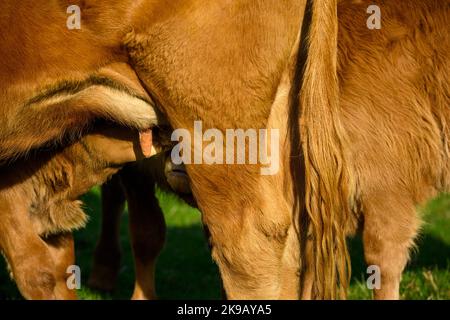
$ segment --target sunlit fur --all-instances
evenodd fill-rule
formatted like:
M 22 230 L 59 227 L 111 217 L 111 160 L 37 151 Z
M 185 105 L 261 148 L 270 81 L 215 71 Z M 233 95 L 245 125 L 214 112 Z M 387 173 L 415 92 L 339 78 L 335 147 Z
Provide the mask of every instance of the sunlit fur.
M 365 257 L 368 264 L 378 265 L 381 270 L 381 290 L 375 290 L 375 298 L 395 299 L 399 297 L 399 285 L 402 271 L 408 259 L 408 255 L 421 224 L 416 207 L 440 191 L 449 191 L 449 103 L 450 95 L 449 62 L 450 42 L 447 30 L 450 13 L 450 1 L 315 1 L 309 42 L 309 55 L 301 95 L 301 125 L 306 174 L 306 204 L 313 240 L 313 267 L 315 278 L 313 297 L 333 298 L 344 290 L 336 291 L 336 287 L 347 288 L 349 263 L 345 240 L 359 222 L 362 226 Z M 369 4 L 379 5 L 382 13 L 382 30 L 370 30 L 364 26 L 368 16 L 365 11 Z M 336 20 L 336 2 L 339 16 Z
M 295 237 L 290 237 L 295 221 L 295 209 L 304 209 L 298 229 L 301 238 L 306 239 L 301 256 L 302 298 L 335 298 L 344 296 L 349 280 L 349 264 L 345 238 L 362 228 L 366 262 L 381 266 L 382 289 L 375 291 L 375 298 L 398 298 L 400 277 L 420 225 L 415 207 L 447 187 L 447 152 L 448 62 L 449 42 L 446 30 L 449 13 L 448 1 L 307 1 L 312 11 L 302 34 L 301 53 L 305 60 L 299 59 L 300 86 L 281 84 L 304 14 L 305 1 L 290 1 L 283 3 L 272 1 L 221 4 L 215 1 L 206 3 L 192 0 L 170 6 L 164 1 L 144 1 L 141 10 L 136 10 L 134 31 L 125 38 L 133 66 L 146 87 L 158 101 L 173 127 L 192 129 L 194 119 L 203 119 L 205 128 L 238 128 L 283 127 L 279 122 L 266 120 L 283 118 L 274 111 L 275 98 L 282 99 L 289 87 L 295 96 L 300 95 L 300 106 L 294 102 L 283 119 L 290 119 L 298 109 L 298 129 L 286 128 L 291 135 L 279 154 L 299 159 L 297 167 L 283 165 L 281 175 L 261 178 L 253 166 L 187 166 L 193 190 L 209 231 L 212 254 L 220 269 L 227 298 L 294 298 L 298 294 L 293 284 L 298 266 L 288 256 L 295 257 Z M 382 30 L 367 29 L 367 6 L 377 3 L 382 10 Z M 301 149 L 295 144 L 300 136 Z
M 400 1 L 332 0 L 267 0 L 241 1 L 165 0 L 119 1 L 74 1 L 70 3 L 89 8 L 85 32 L 107 36 L 74 43 L 78 51 L 85 53 L 84 59 L 74 59 L 73 65 L 54 67 L 53 63 L 42 64 L 37 57 L 53 57 L 54 53 L 43 46 L 41 55 L 34 57 L 30 44 L 23 49 L 33 57 L 25 68 L 19 68 L 20 61 L 2 50 L 1 70 L 11 74 L 7 94 L 0 97 L 1 118 L 0 151 L 5 159 L 33 146 L 58 139 L 65 129 L 75 133 L 80 127 L 69 124 L 39 128 L 41 133 L 28 132 L 34 122 L 18 123 L 19 131 L 13 131 L 19 104 L 11 106 L 11 102 L 23 102 L 40 88 L 31 82 L 51 83 L 69 70 L 71 79 L 86 79 L 74 71 L 80 70 L 89 75 L 100 71 L 99 61 L 129 63 L 139 78 L 138 82 L 155 100 L 173 128 L 192 129 L 194 120 L 203 120 L 204 128 L 282 128 L 280 152 L 283 156 L 279 174 L 272 177 L 261 177 L 257 166 L 188 165 L 187 169 L 211 245 L 212 256 L 218 265 L 227 297 L 253 299 L 274 298 L 336 298 L 344 296 L 348 283 L 349 266 L 345 238 L 362 228 L 366 263 L 381 266 L 381 290 L 375 290 L 375 299 L 394 299 L 399 297 L 400 278 L 420 227 L 416 206 L 449 187 L 448 141 L 449 67 L 448 23 L 450 14 L 448 0 Z M 366 25 L 368 5 L 377 4 L 382 10 L 382 30 L 369 30 Z M 1 145 L 14 138 L 10 132 L 20 132 L 24 145 L 15 150 Z M 49 26 L 54 26 L 65 17 L 62 9 Z M 72 56 L 72 49 L 61 47 L 60 57 Z M 1 33 L 0 39 L 8 48 L 13 40 Z M 60 9 L 67 7 L 68 1 L 50 2 Z M 47 21 L 40 15 L 35 22 L 43 26 Z M 2 3 L 6 13 L 15 2 Z M 14 85 L 28 80 L 25 90 Z M 59 33 L 43 30 L 42 35 L 55 35 Z M 313 11 L 305 15 L 305 4 Z M 45 43 L 41 36 L 34 44 Z M 298 59 L 293 54 L 300 47 Z M 100 43 L 96 48 L 89 43 Z

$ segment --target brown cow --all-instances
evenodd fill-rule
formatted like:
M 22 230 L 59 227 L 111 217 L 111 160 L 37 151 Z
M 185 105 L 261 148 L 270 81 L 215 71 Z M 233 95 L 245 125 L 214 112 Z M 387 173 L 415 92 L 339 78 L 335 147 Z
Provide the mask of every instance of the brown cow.
M 209 231 L 213 257 L 219 266 L 227 296 L 231 298 L 297 298 L 300 282 L 295 280 L 301 269 L 302 297 L 333 298 L 345 295 L 349 270 L 346 237 L 354 233 L 358 226 L 362 227 L 366 262 L 371 265 L 379 265 L 381 272 L 381 288 L 375 291 L 375 298 L 394 299 L 399 297 L 400 278 L 420 226 L 415 207 L 438 193 L 450 189 L 449 139 L 450 100 L 449 69 L 450 39 L 447 31 L 450 18 L 449 0 L 359 1 L 316 0 L 312 1 L 212 1 L 191 0 L 183 1 L 144 1 L 134 10 L 133 31 L 124 39 L 135 70 L 173 127 L 194 131 L 194 120 L 202 119 L 204 128 L 217 128 L 223 132 L 229 128 L 280 128 L 280 174 L 270 177 L 260 176 L 258 166 L 206 165 L 188 165 L 187 170 L 192 182 L 192 189 Z M 382 10 L 382 29 L 373 31 L 367 27 L 367 7 L 376 3 Z M 300 267 L 296 227 L 300 228 L 302 263 Z M 298 29 L 303 19 L 303 30 Z M 297 61 L 295 52 L 300 47 Z
M 188 165 L 187 170 L 192 182 L 192 188 L 210 235 L 213 257 L 219 266 L 227 298 L 298 298 L 301 289 L 303 298 L 333 298 L 344 292 L 348 279 L 347 252 L 344 238 L 360 225 L 363 229 L 366 261 L 381 266 L 382 288 L 376 291 L 376 298 L 397 298 L 400 277 L 419 225 L 414 206 L 439 191 L 449 189 L 447 108 L 449 100 L 448 61 L 449 38 L 445 32 L 449 14 L 449 0 L 401 1 L 373 1 L 384 10 L 382 30 L 369 30 L 366 25 L 368 1 L 306 0 L 203 1 L 199 0 L 146 0 L 136 1 L 74 1 L 86 14 L 83 32 L 104 36 L 115 49 L 125 46 L 140 80 L 174 128 L 184 128 L 193 133 L 194 121 L 201 118 L 205 129 L 214 128 L 224 131 L 229 128 L 280 128 L 280 172 L 273 176 L 260 176 L 259 165 Z M 31 146 L 62 136 L 62 130 L 44 126 L 42 138 L 33 136 L 23 126 L 15 131 L 9 128 L 23 114 L 11 107 L 14 112 L 5 112 L 12 120 L 5 122 L 6 134 L 0 135 L 0 149 L 4 158 L 22 152 Z M 34 13 L 45 13 L 48 18 L 60 6 L 52 25 L 60 24 L 65 1 L 45 3 L 33 2 Z M 17 132 L 29 140 L 14 141 L 10 132 Z M 79 127 L 72 122 L 62 127 L 72 131 Z M 41 113 L 51 120 L 50 108 Z M 23 124 L 38 124 L 29 118 Z M 106 43 L 100 36 L 96 45 Z M 71 54 L 63 51 L 61 57 Z

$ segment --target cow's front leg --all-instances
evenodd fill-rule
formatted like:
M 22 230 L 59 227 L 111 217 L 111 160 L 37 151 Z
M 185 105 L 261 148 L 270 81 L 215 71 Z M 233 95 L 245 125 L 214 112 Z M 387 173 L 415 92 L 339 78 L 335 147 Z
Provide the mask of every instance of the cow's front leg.
M 102 186 L 102 220 L 100 237 L 95 250 L 93 268 L 88 283 L 91 288 L 104 291 L 112 291 L 115 286 L 119 272 L 121 259 L 120 236 L 120 221 L 125 205 L 125 196 L 118 173 L 112 177 L 113 178 Z

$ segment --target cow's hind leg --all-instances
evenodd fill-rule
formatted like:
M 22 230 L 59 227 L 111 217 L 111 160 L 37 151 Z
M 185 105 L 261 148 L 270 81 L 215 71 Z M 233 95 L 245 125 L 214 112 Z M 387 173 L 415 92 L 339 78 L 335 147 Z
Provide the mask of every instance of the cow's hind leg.
M 121 252 L 119 238 L 120 224 L 120 220 L 125 204 L 125 197 L 123 189 L 121 185 L 119 175 L 112 176 L 112 179 L 102 186 L 102 220 L 100 237 L 95 250 L 93 267 L 88 284 L 92 288 L 104 291 L 110 291 L 114 289 L 119 271 L 121 259 Z
M 407 263 L 409 256 L 409 251 L 413 245 L 414 239 L 418 231 L 420 225 L 420 221 L 411 198 L 390 194 L 382 194 L 380 195 L 368 195 L 366 200 L 363 201 L 364 209 L 364 223 L 363 234 L 364 250 L 366 262 L 369 266 L 373 265 L 379 267 L 381 279 L 381 285 L 379 289 L 375 288 L 374 293 L 375 299 L 399 299 L 399 289 L 402 273 Z
M 130 231 L 136 272 L 135 286 L 132 299 L 139 300 L 156 299 L 155 282 L 155 276 L 156 260 L 164 245 L 166 228 L 163 214 L 155 196 L 155 182 L 145 171 L 139 169 L 139 165 L 130 165 L 122 170 L 121 175 L 122 182 L 125 189 L 130 218 Z

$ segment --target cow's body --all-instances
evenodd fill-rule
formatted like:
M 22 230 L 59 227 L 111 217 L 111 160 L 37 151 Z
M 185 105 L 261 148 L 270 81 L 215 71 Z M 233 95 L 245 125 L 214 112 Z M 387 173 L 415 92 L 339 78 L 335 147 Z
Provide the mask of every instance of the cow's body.
M 5 1 L 0 4 L 0 27 L 3 31 L 0 35 L 0 54 L 2 58 L 0 62 L 1 91 L 0 104 L 0 162 L 4 163 L 27 152 L 31 149 L 76 137 L 97 119 L 102 118 L 137 129 L 147 129 L 157 124 L 157 119 L 150 98 L 142 88 L 132 69 L 127 64 L 127 55 L 120 47 L 121 32 L 117 30 L 120 24 L 107 27 L 97 25 L 103 13 L 112 11 L 106 8 L 101 12 L 92 12 L 95 18 L 88 27 L 77 30 L 69 30 L 66 25 L 67 17 L 65 1 L 29 1 L 13 2 Z M 120 6 L 116 5 L 114 9 L 117 14 L 126 12 L 120 10 Z M 126 23 L 123 18 L 117 20 Z M 90 20 L 85 16 L 85 21 Z
M 450 18 L 450 1 L 380 1 L 378 5 L 382 11 L 382 29 L 354 28 L 368 20 L 363 11 L 364 5 L 340 6 L 339 68 L 338 73 L 341 86 L 341 120 L 346 135 L 342 143 L 343 160 L 349 172 L 346 183 L 351 191 L 349 200 L 359 207 L 353 209 L 358 215 L 351 220 L 363 222 L 363 239 L 366 264 L 379 266 L 381 271 L 381 290 L 375 290 L 375 298 L 398 298 L 401 274 L 409 258 L 409 252 L 418 233 L 422 222 L 417 209 L 440 192 L 448 192 L 450 188 L 449 122 L 450 118 L 450 38 L 446 25 Z
M 191 1 L 160 2 L 146 1 L 136 11 L 134 32 L 127 35 L 126 43 L 133 66 L 147 89 L 158 103 L 174 128 L 184 128 L 193 132 L 194 120 L 202 120 L 204 129 L 215 128 L 223 131 L 228 128 L 255 129 L 265 128 L 271 125 L 276 128 L 281 127 L 287 118 L 274 119 L 272 124 L 268 124 L 271 113 L 282 75 L 289 61 L 301 24 L 305 1 L 270 1 L 230 2 L 189 0 Z M 299 282 L 298 243 L 293 225 L 291 179 L 288 167 L 283 165 L 278 176 L 260 176 L 258 165 L 188 165 L 187 170 L 192 182 L 192 189 L 210 235 L 213 257 L 219 266 L 227 298 L 298 298 Z M 282 155 L 287 156 L 290 150 L 282 150 Z
M 450 40 L 446 30 L 450 12 L 448 1 L 378 1 L 383 13 L 381 30 L 368 30 L 367 25 L 367 8 L 371 3 L 364 1 L 311 1 L 310 45 L 305 45 L 305 33 L 300 45 L 310 51 L 302 62 L 303 50 L 297 64 L 290 65 L 303 16 L 305 1 L 226 2 L 216 1 L 205 2 L 192 0 L 166 7 L 149 0 L 136 12 L 134 30 L 125 40 L 135 70 L 166 115 L 173 127 L 193 130 L 193 120 L 202 119 L 206 128 L 281 128 L 281 173 L 272 177 L 261 177 L 256 166 L 188 165 L 194 193 L 209 231 L 213 257 L 219 266 L 228 298 L 296 298 L 299 292 L 297 273 L 302 269 L 303 297 L 336 297 L 335 284 L 345 285 L 348 281 L 345 237 L 354 233 L 362 220 L 366 261 L 381 266 L 382 287 L 374 293 L 377 298 L 397 298 L 400 277 L 420 224 L 415 207 L 439 191 L 448 190 L 448 146 L 449 96 L 448 59 Z M 296 205 L 307 208 L 300 221 L 300 237 L 306 240 L 301 251 L 305 264 L 300 269 L 298 241 L 295 235 Z M 301 87 L 301 109 L 294 98 L 299 94 L 297 85 Z M 339 39 L 336 14 L 339 10 Z M 294 100 L 285 96 L 289 89 Z M 308 67 L 302 75 L 303 62 Z
M 114 50 L 124 43 L 131 59 L 129 63 L 174 128 L 184 128 L 193 131 L 194 120 L 202 119 L 204 127 L 222 130 L 229 128 L 280 128 L 280 172 L 273 176 L 261 176 L 258 165 L 187 165 L 192 188 L 210 236 L 213 257 L 219 266 L 226 294 L 230 298 L 298 298 L 301 288 L 303 297 L 336 297 L 336 283 L 347 284 L 345 237 L 353 232 L 362 219 L 367 262 L 382 266 L 382 288 L 375 293 L 377 298 L 397 298 L 400 277 L 419 225 L 414 205 L 447 187 L 447 112 L 449 96 L 448 65 L 449 42 L 446 24 L 450 15 L 448 1 L 379 1 L 380 8 L 385 8 L 382 31 L 368 31 L 364 17 L 369 1 L 305 0 L 226 1 L 178 0 L 150 0 L 132 4 L 122 0 L 116 15 L 108 2 L 72 1 L 87 11 L 86 30 L 100 33 L 119 30 L 114 36 L 124 36 L 123 43 L 117 38 L 109 43 Z M 27 134 L 26 128 L 20 127 L 21 136 L 38 145 L 61 135 L 60 131 L 40 140 Z M 0 138 L 3 157 L 8 157 L 5 142 L 20 146 L 7 130 Z M 341 14 L 339 49 L 339 60 L 337 54 L 338 21 L 336 13 L 338 1 Z M 313 10 L 304 15 L 307 2 Z M 339 88 L 336 67 L 337 58 L 339 62 Z M 310 34 L 310 43 L 305 42 L 306 31 Z M 77 126 L 65 126 L 70 130 L 77 130 Z M 5 112 L 14 120 L 14 112 Z M 43 131 L 52 133 L 50 126 Z

